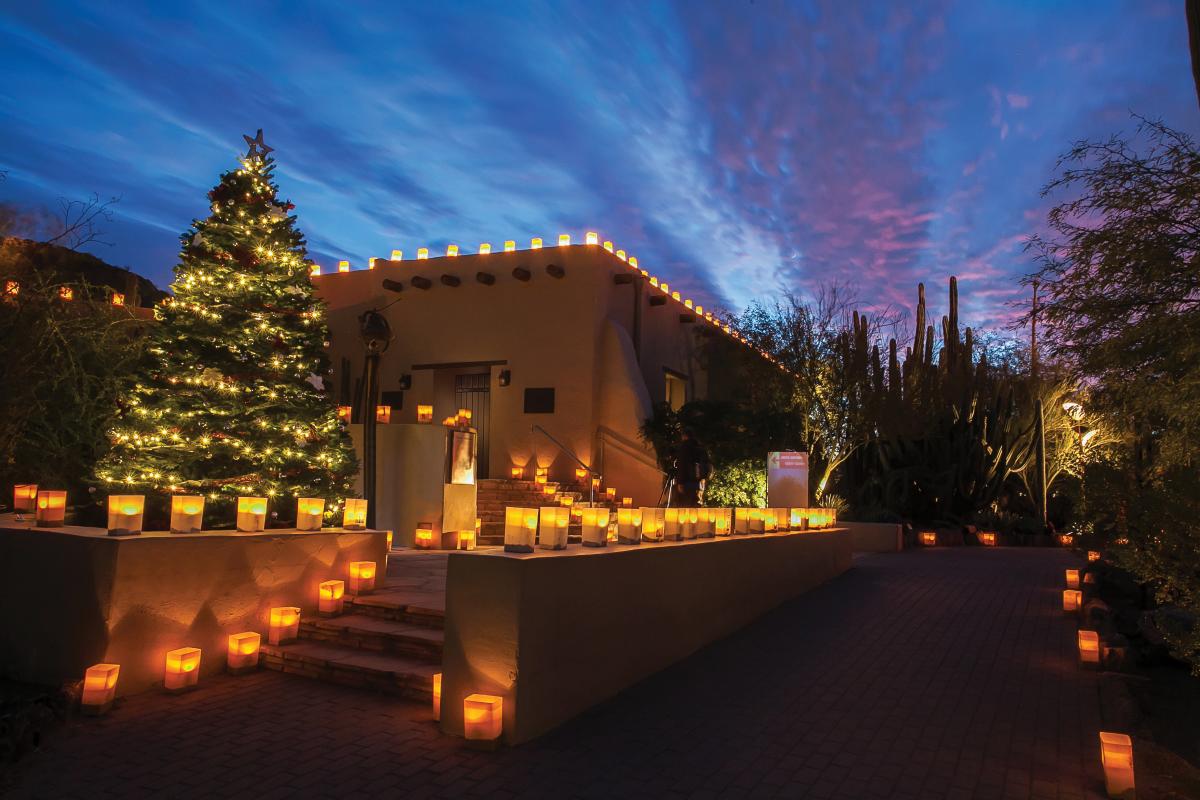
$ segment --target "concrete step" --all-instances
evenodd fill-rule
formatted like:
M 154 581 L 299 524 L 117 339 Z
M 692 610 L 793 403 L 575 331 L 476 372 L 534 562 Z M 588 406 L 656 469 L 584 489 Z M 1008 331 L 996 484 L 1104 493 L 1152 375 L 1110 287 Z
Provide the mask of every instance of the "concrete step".
M 401 589 L 389 591 L 385 589 L 371 594 L 346 598 L 346 611 L 429 628 L 444 629 L 444 616 L 445 594 Z
M 334 643 L 354 649 L 400 655 L 437 663 L 441 662 L 444 638 L 444 632 L 439 628 L 398 621 L 360 613 L 343 615 L 333 618 L 303 617 L 300 629 L 300 638 L 309 641 Z
M 327 682 L 373 690 L 388 694 L 428 702 L 432 700 L 432 676 L 441 670 L 440 664 L 392 654 L 367 652 L 333 644 L 301 640 L 283 645 L 262 644 L 262 664 L 265 668 L 300 675 Z

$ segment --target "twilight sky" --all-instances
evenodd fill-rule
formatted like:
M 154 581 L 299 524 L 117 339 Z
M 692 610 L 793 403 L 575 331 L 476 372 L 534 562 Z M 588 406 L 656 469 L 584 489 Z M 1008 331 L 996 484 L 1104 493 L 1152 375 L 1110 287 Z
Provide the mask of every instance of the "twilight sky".
M 736 310 L 783 287 L 804 293 L 832 280 L 851 283 L 864 305 L 913 304 L 917 281 L 927 282 L 933 313 L 942 313 L 946 276 L 957 273 L 966 322 L 998 325 L 1030 264 L 1021 242 L 1040 226 L 1048 204 L 1037 193 L 1072 140 L 1132 129 L 1131 110 L 1195 134 L 1200 128 L 1189 68 L 1183 0 L 980 0 L 901 2 L 742 0 L 495 2 L 102 2 L 43 0 L 0 8 L 0 167 L 0 202 L 54 205 L 58 196 L 121 195 L 108 246 L 92 248 L 101 257 L 168 284 L 182 230 L 207 211 L 206 192 L 244 149 L 241 134 L 262 127 L 277 159 L 281 194 L 294 202 L 313 257 L 328 268 L 341 257 L 363 267 L 368 256 L 456 242 L 468 253 L 476 244 L 597 230 L 687 295 Z

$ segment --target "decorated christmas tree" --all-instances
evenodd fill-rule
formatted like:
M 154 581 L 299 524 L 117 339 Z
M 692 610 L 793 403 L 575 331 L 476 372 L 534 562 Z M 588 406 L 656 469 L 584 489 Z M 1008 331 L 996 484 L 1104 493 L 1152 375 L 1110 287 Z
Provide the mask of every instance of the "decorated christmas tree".
M 156 306 L 149 365 L 136 383 L 112 435 L 112 448 L 95 469 L 102 489 L 113 494 L 142 493 L 165 500 L 167 494 L 204 494 L 208 500 L 206 519 L 232 519 L 230 508 L 238 495 L 266 496 L 280 519 L 294 518 L 295 497 L 323 497 L 329 512 L 336 511 L 351 488 L 357 465 L 352 446 L 321 379 L 328 373 L 324 303 L 314 295 L 303 237 L 289 213 L 293 204 L 279 201 L 272 175 L 275 166 L 259 130 L 239 168 L 225 173 L 209 195 L 212 214 L 181 235 L 182 249 L 172 285 L 174 296 Z

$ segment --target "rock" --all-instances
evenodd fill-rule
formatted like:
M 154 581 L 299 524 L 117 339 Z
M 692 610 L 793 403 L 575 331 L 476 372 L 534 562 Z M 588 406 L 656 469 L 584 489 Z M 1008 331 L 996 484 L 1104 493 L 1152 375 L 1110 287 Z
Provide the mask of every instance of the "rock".
M 1082 627 L 1098 631 L 1104 634 L 1110 631 L 1115 631 L 1112 612 L 1109 606 L 1102 599 L 1095 598 L 1085 601 L 1082 611 Z

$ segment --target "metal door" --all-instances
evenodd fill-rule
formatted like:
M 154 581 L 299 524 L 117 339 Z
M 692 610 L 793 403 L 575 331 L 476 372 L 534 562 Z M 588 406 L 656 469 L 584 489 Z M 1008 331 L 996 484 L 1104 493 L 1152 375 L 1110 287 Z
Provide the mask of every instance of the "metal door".
M 471 410 L 472 418 L 472 426 L 477 430 L 477 478 L 489 477 L 490 373 L 459 374 L 455 378 L 455 396 L 456 408 Z

